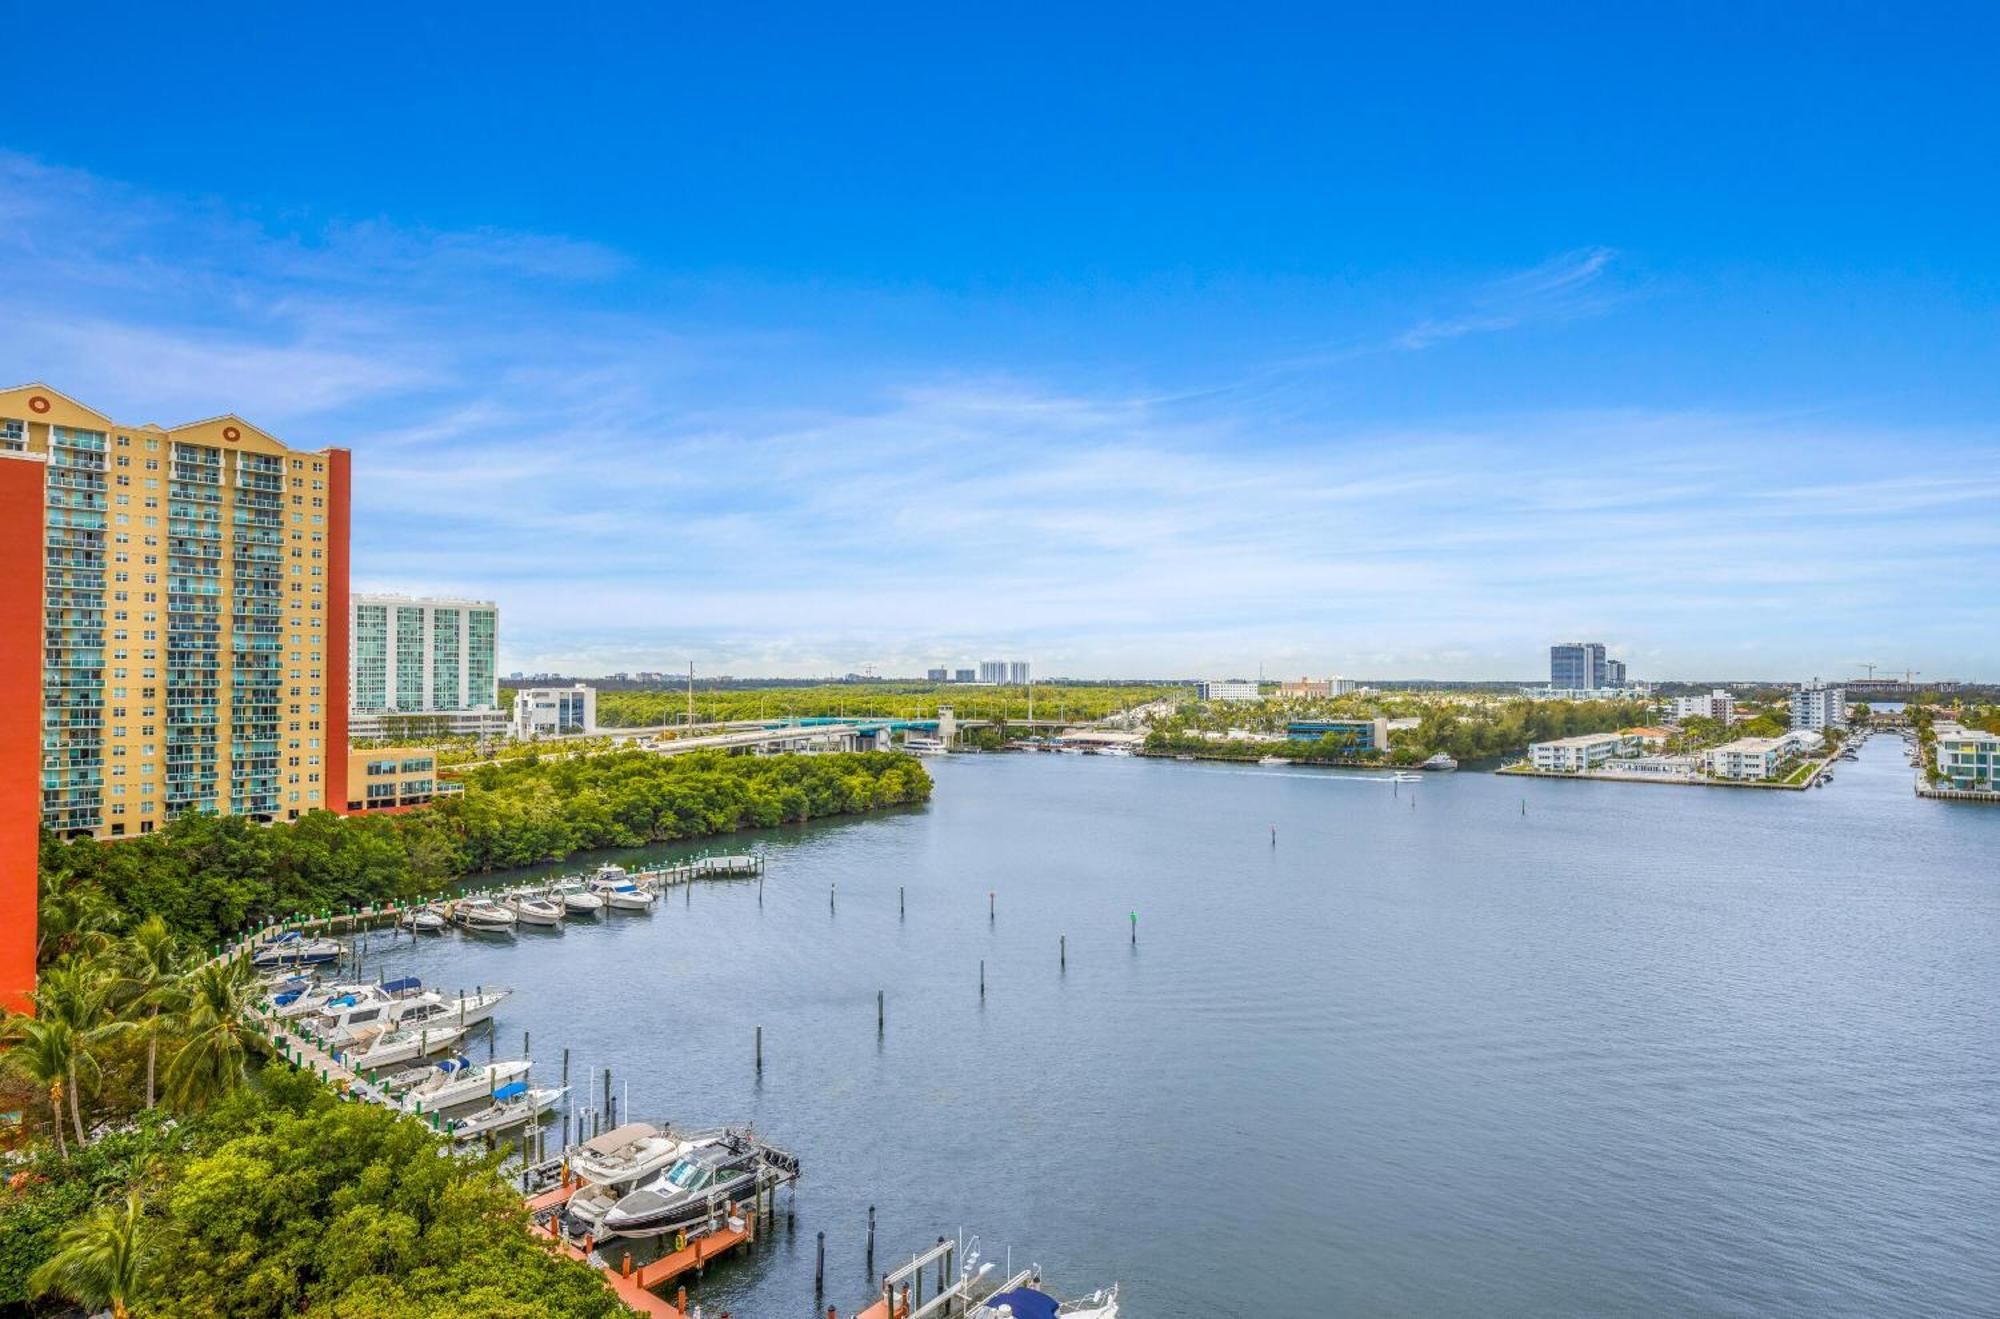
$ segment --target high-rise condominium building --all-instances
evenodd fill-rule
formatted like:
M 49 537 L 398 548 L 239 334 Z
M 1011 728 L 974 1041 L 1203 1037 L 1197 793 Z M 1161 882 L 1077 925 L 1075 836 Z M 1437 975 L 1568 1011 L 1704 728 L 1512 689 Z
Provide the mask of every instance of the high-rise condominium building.
M 430 734 L 504 735 L 511 721 L 510 713 L 499 708 L 496 664 L 497 608 L 494 602 L 381 594 L 356 594 L 351 605 L 352 661 L 349 674 L 350 734 L 356 737 L 393 737 Z
M 128 426 L 40 384 L 0 390 L 0 451 L 40 462 L 40 508 L 30 517 L 40 549 L 35 581 L 11 555 L 6 567 L 12 590 L 27 584 L 43 602 L 40 636 L 40 822 L 59 835 L 117 837 L 147 833 L 188 812 L 238 813 L 262 820 L 294 818 L 313 808 L 345 806 L 349 452 L 296 450 L 232 414 L 174 427 Z M 10 463 L 15 486 L 32 487 Z
M 1024 661 L 989 660 L 980 662 L 978 681 L 982 683 L 1024 685 L 1030 681 L 1030 664 Z
M 934 683 L 946 683 L 949 678 L 949 672 L 947 668 L 939 667 L 935 667 L 927 669 L 927 680 Z
M 1550 688 L 1576 691 L 1597 689 L 1609 685 L 1606 650 L 1603 643 L 1570 642 L 1553 645 L 1550 650 Z

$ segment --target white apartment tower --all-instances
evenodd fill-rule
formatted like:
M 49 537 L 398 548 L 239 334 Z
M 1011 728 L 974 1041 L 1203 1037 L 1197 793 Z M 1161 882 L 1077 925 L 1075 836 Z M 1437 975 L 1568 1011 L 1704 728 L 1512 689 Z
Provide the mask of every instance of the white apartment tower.
M 496 736 L 506 733 L 510 717 L 499 707 L 497 675 L 497 606 L 491 601 L 381 594 L 356 594 L 351 597 L 350 733 L 357 738 L 433 734 Z

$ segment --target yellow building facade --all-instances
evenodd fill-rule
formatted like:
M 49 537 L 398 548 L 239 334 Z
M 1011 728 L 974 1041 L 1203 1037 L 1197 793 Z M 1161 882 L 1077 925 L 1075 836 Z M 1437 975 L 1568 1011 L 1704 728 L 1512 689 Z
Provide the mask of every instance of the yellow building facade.
M 345 449 L 298 450 L 232 414 L 173 427 L 123 424 L 41 384 L 0 390 L 0 449 L 44 459 L 40 780 L 42 826 L 64 836 L 129 837 L 149 833 L 190 812 L 241 814 L 260 820 L 289 820 L 312 808 L 345 809 L 347 761 L 349 455 Z

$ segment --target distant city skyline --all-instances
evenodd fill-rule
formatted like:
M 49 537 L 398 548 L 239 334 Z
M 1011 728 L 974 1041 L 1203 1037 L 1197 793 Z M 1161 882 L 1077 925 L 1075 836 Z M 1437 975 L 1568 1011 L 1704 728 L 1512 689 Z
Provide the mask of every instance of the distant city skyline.
M 354 589 L 494 599 L 505 614 L 502 671 L 698 670 L 780 676 L 929 670 L 941 656 L 1032 655 L 1036 676 L 1265 673 L 1537 679 L 1555 640 L 1594 637 L 1644 681 L 1914 670 L 1966 680 L 2000 679 L 2000 257 L 1988 233 L 2000 139 L 1979 68 L 2000 16 L 1962 13 L 1948 45 L 1891 16 L 1609 15 L 1585 29 L 1469 10 L 1446 25 L 1394 13 L 1125 21 L 1091 12 L 956 32 L 981 58 L 938 61 L 904 25 L 862 17 L 749 32 L 720 15 L 631 15 L 617 44 L 501 4 L 475 32 L 335 30 L 280 12 L 238 25 L 138 12 L 92 74 L 106 86 L 143 86 L 188 41 L 231 75 L 230 95 L 166 97 L 137 117 L 119 97 L 16 97 L 0 147 L 0 386 L 33 380 L 170 424 L 232 410 L 299 445 L 354 451 Z M 44 6 L 11 16 L 23 49 L 97 49 L 90 15 Z M 475 71 L 528 63 L 537 76 L 496 99 Z M 310 40 L 318 73 L 284 57 Z

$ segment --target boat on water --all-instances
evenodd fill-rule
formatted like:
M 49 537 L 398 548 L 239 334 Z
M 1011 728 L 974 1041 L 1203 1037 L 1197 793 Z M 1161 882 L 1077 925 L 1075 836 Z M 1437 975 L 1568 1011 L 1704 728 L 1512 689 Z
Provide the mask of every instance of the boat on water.
M 385 1029 L 370 1037 L 357 1049 L 348 1052 L 343 1061 L 355 1071 L 361 1072 L 409 1063 L 438 1052 L 456 1048 L 466 1034 L 466 1028 L 440 1023 L 404 1029 Z
M 903 749 L 913 754 L 921 756 L 937 756 L 947 754 L 947 745 L 941 738 L 916 736 L 906 736 L 903 743 Z
M 334 1044 L 345 1044 L 381 1027 L 392 1027 L 409 1018 L 413 1021 L 427 1017 L 443 1000 L 437 993 L 425 992 L 404 996 L 388 994 L 383 989 L 368 987 L 359 992 L 344 994 L 326 1001 L 316 1012 L 316 1027 Z
M 619 1126 L 584 1143 L 570 1159 L 568 1172 L 583 1184 L 564 1205 L 574 1233 L 599 1231 L 605 1213 L 643 1180 L 668 1167 L 707 1140 L 719 1139 L 720 1132 L 676 1136 L 669 1128 L 636 1121 Z
M 516 1080 L 494 1091 L 493 1103 L 449 1124 L 449 1130 L 454 1140 L 462 1142 L 473 1140 L 485 1135 L 523 1125 L 553 1108 L 569 1092 L 567 1087 L 531 1088 L 523 1081 Z
M 399 1015 L 396 1024 L 405 1029 L 420 1027 L 432 1023 L 442 1026 L 468 1027 L 486 1022 L 493 1016 L 499 1004 L 511 995 L 511 989 L 495 987 L 447 999 L 439 995 L 428 996 L 427 1000 L 409 1008 Z
M 1118 1288 L 1116 1284 L 1078 1299 L 1062 1302 L 1044 1289 L 1038 1276 L 1029 1281 L 1008 1287 L 983 1299 L 968 1312 L 970 1319 L 1075 1319 L 1119 1319 Z
M 656 894 L 638 885 L 623 867 L 609 864 L 601 867 L 588 881 L 588 890 L 597 896 L 612 910 L 651 910 L 656 900 Z
M 504 908 L 512 912 L 520 924 L 540 926 L 558 926 L 563 919 L 565 908 L 561 902 L 542 895 L 529 893 L 513 893 L 504 898 L 501 904 Z
M 644 1237 L 658 1236 L 706 1220 L 728 1202 L 747 1198 L 757 1185 L 761 1169 L 767 1166 L 786 1176 L 797 1175 L 797 1159 L 746 1134 L 727 1130 L 716 1139 L 682 1155 L 671 1166 L 648 1177 L 606 1211 L 601 1222 L 601 1236 Z
M 342 955 L 343 947 L 338 941 L 327 938 L 307 940 L 298 931 L 286 931 L 256 950 L 252 955 L 252 966 L 262 968 L 291 967 L 317 965 L 335 961 Z
M 1265 756 L 1258 759 L 1257 764 L 1267 766 L 1286 765 L 1292 763 L 1288 758 L 1275 756 Z
M 376 984 L 363 982 L 339 984 L 317 983 L 307 978 L 297 978 L 272 987 L 271 1004 L 276 1015 L 284 1019 L 295 1019 L 323 1012 L 327 1005 L 341 998 L 368 999 L 383 1001 L 422 994 L 421 981 L 413 976 Z
M 518 920 L 513 912 L 488 898 L 469 897 L 456 900 L 448 908 L 452 922 L 464 929 L 473 931 L 512 932 Z
M 1419 764 L 1417 769 L 1432 771 L 1455 771 L 1458 767 L 1458 761 L 1447 753 L 1439 752 L 1429 757 Z
M 417 1080 L 401 1090 L 396 1103 L 405 1112 L 418 1114 L 437 1111 L 481 1100 L 496 1100 L 500 1089 L 526 1079 L 532 1068 L 532 1061 L 525 1059 L 473 1064 L 462 1055 L 438 1061 L 432 1068 L 409 1073 Z
M 438 933 L 444 931 L 449 923 L 445 913 L 432 906 L 424 906 L 411 909 L 403 914 L 398 921 L 398 927 L 414 933 Z
M 1393 783 L 1412 783 L 1421 782 L 1422 776 L 1414 772 L 1402 771 L 1397 771 L 1390 776 Z
M 562 880 L 549 888 L 546 895 L 552 900 L 559 901 L 568 915 L 596 915 L 603 911 L 605 906 L 604 900 L 597 894 L 591 891 L 586 880 L 579 877 Z

